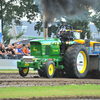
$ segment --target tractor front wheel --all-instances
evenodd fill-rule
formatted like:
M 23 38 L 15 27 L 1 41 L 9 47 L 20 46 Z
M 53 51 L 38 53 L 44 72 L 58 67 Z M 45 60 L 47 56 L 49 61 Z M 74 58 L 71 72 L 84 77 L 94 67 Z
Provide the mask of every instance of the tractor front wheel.
M 54 74 L 54 78 L 55 77 L 59 78 L 64 77 L 64 73 L 63 69 L 56 69 Z
M 88 70 L 89 56 L 87 52 L 87 50 L 85 46 L 80 44 L 81 45 L 75 44 L 77 45 L 73 45 L 67 49 L 67 50 L 64 57 L 64 65 L 66 72 L 67 77 L 76 78 L 84 78 L 87 74 Z
M 26 68 L 19 69 L 19 72 L 20 76 L 24 77 L 28 75 L 29 69 L 28 67 Z
M 54 76 L 55 68 L 55 63 L 52 61 L 47 61 L 47 62 L 45 66 L 45 76 L 48 78 L 52 78 Z
M 42 69 L 38 69 L 38 73 L 40 77 L 45 77 L 44 70 L 44 68 L 40 68 Z

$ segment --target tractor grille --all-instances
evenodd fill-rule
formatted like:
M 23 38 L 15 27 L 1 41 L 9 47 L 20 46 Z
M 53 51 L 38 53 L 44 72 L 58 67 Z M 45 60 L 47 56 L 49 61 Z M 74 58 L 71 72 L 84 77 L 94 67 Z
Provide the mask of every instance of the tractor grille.
M 45 55 L 50 55 L 50 45 L 47 45 L 46 48 Z
M 33 58 L 35 57 L 27 56 L 23 56 L 23 61 L 27 63 L 33 63 Z

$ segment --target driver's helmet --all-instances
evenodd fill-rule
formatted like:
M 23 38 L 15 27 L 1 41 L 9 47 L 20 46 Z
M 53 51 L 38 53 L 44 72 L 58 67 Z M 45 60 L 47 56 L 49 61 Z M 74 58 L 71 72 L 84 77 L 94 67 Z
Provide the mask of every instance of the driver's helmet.
M 63 33 L 67 30 L 65 28 L 61 28 L 60 31 L 60 33 Z

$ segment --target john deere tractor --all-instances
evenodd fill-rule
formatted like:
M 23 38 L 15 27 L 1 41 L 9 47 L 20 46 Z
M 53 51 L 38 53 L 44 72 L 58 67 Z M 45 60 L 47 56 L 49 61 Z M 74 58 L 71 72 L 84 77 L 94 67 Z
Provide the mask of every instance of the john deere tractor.
M 65 77 L 76 78 L 84 78 L 87 74 L 89 70 L 96 70 L 100 69 L 99 66 L 99 53 L 95 54 L 93 54 L 93 48 L 94 44 L 97 44 L 99 47 L 99 42 L 93 42 L 87 39 L 83 40 L 80 39 L 80 35 L 79 33 L 83 31 L 79 30 L 73 30 L 72 26 L 68 25 L 65 26 L 61 25 L 57 32 L 57 38 L 55 38 L 44 40 L 45 39 L 37 40 L 31 40 L 30 43 L 31 52 L 31 56 L 23 56 L 23 57 L 20 62 L 19 60 L 17 63 L 17 67 L 19 70 L 19 74 L 23 77 L 27 76 L 29 71 L 29 68 L 33 68 L 33 70 L 37 70 L 40 77 L 44 77 L 51 78 L 55 76 L 59 76 L 62 72 L 65 76 Z M 95 60 L 96 58 L 96 62 Z

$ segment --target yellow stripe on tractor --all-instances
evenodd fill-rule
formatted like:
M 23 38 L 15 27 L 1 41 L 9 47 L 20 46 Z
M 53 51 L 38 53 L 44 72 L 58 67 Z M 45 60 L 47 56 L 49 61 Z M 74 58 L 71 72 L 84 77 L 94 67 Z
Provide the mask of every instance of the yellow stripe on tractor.
M 68 30 L 68 29 L 65 31 L 69 31 L 78 32 L 82 32 L 82 30 Z
M 92 41 L 90 41 L 90 47 L 93 47 L 93 44 L 96 43 L 100 43 L 100 42 Z
M 78 40 L 73 40 L 81 44 L 84 44 L 85 42 L 85 40 L 79 39 L 80 40 L 76 39 Z M 90 47 L 93 47 L 93 44 L 96 43 L 100 43 L 100 42 L 92 41 L 90 41 Z
M 75 40 L 73 40 L 81 44 L 84 44 L 85 42 L 85 40 L 79 39 Z
M 80 39 L 76 39 L 73 41 L 79 42 L 77 43 L 84 44 L 85 42 L 85 40 Z M 93 47 L 93 44 L 96 43 L 100 43 L 100 42 L 92 41 L 90 41 L 90 47 Z M 80 30 L 72 30 L 72 31 L 76 32 L 80 33 L 84 31 Z M 65 30 L 67 31 L 71 31 L 71 30 Z

